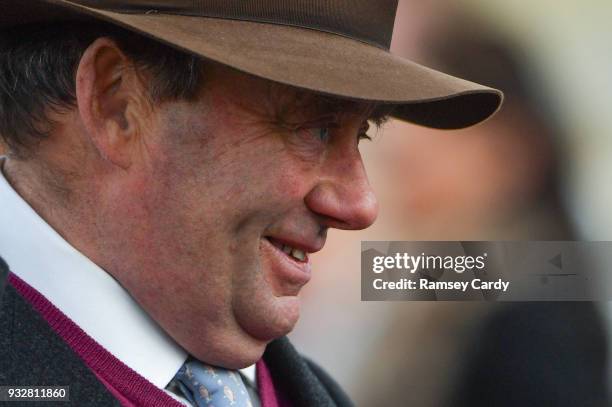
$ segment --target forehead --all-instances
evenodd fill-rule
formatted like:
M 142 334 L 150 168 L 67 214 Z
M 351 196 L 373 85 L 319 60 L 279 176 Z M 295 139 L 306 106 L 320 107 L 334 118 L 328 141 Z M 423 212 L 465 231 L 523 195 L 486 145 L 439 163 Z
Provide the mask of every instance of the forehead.
M 392 112 L 393 106 L 366 101 L 351 100 L 327 95 L 271 81 L 247 74 L 219 64 L 214 64 L 206 68 L 207 89 L 213 88 L 222 94 L 223 98 L 244 109 L 280 119 L 313 119 L 321 117 L 348 115 L 360 116 L 364 120 L 372 120 L 378 123 L 384 121 Z

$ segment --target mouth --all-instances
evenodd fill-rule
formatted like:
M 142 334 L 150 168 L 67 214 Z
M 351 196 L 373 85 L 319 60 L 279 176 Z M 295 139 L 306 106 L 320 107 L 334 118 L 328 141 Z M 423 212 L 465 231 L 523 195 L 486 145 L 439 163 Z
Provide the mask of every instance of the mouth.
M 296 247 L 288 242 L 272 237 L 263 237 L 261 244 L 261 250 L 269 270 L 267 277 L 272 286 L 274 287 L 276 295 L 283 296 L 296 296 L 302 287 L 310 281 L 311 275 L 311 265 L 309 260 L 308 253 L 304 248 Z
M 299 263 L 308 263 L 309 261 L 308 255 L 306 251 L 299 249 L 288 244 L 286 244 L 279 240 L 271 237 L 265 237 L 272 245 L 281 251 L 292 260 Z

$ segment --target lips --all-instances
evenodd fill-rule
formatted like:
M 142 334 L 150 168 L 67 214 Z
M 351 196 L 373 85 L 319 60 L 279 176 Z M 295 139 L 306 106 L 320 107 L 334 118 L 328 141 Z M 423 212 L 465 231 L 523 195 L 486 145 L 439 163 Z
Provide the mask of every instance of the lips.
M 292 246 L 289 244 L 280 240 L 270 237 L 266 237 L 274 246 L 282 251 L 288 256 L 294 260 L 301 263 L 308 263 L 308 256 L 306 251 Z
M 311 265 L 305 250 L 292 246 L 276 238 L 267 237 L 262 239 L 260 246 L 264 262 L 266 263 L 266 269 L 269 271 L 266 276 L 269 282 L 273 286 L 276 295 L 283 296 L 296 296 L 301 288 L 310 281 L 311 275 Z M 304 253 L 303 260 L 293 255 L 296 251 Z M 291 251 L 287 253 L 290 247 Z

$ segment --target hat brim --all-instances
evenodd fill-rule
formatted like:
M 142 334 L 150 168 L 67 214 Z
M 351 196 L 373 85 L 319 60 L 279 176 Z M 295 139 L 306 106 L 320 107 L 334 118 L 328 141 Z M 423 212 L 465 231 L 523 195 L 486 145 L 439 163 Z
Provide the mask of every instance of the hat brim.
M 393 116 L 413 123 L 435 128 L 456 129 L 467 127 L 485 120 L 494 114 L 501 105 L 504 96 L 500 91 L 438 72 L 394 55 L 383 49 L 343 36 L 307 29 L 274 24 L 167 14 L 127 14 L 94 9 L 65 0 L 54 0 L 52 4 L 105 20 L 146 35 L 178 48 L 218 62 L 252 75 L 292 86 L 339 97 L 398 105 Z M 51 15 L 58 18 L 56 9 Z M 53 7 L 49 2 L 45 7 Z

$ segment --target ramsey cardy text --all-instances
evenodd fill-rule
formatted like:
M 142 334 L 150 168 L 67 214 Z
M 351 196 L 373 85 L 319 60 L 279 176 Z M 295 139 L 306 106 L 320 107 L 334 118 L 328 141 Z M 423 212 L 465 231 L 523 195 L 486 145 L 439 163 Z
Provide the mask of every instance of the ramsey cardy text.
M 422 278 L 417 281 L 403 278 L 397 281 L 385 281 L 382 279 L 375 279 L 373 282 L 374 289 L 379 290 L 458 290 L 465 292 L 469 288 L 476 290 L 501 290 L 505 293 L 511 283 L 499 279 L 496 281 L 486 281 L 476 278 L 470 281 L 455 282 L 441 281 L 432 281 Z

